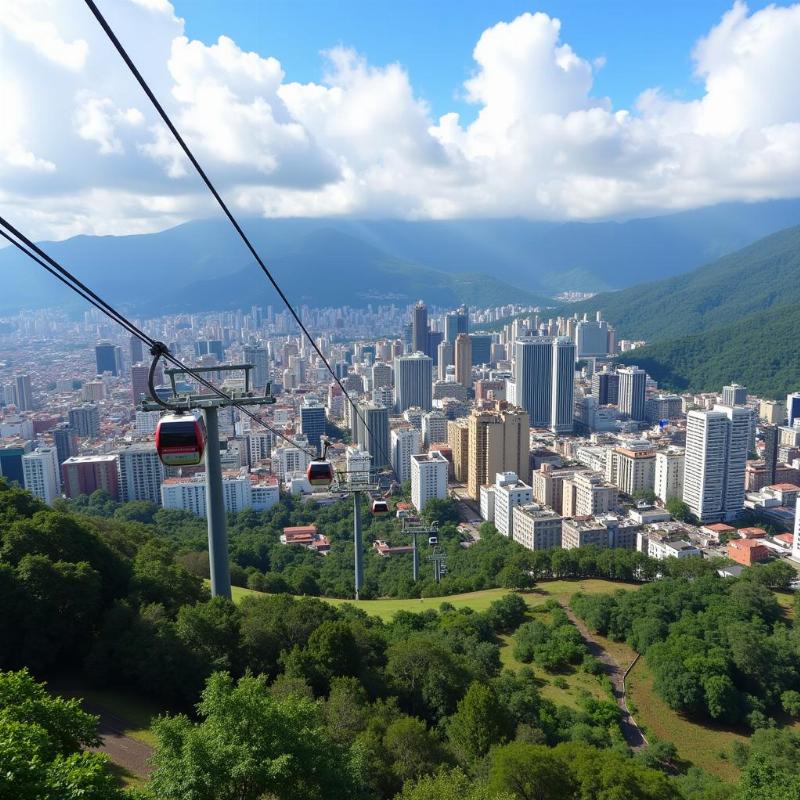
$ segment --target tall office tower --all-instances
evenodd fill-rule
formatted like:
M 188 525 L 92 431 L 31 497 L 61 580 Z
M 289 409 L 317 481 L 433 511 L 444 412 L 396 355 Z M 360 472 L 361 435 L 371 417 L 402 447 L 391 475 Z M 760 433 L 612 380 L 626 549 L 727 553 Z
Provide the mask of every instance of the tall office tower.
M 793 427 L 796 420 L 800 419 L 800 392 L 795 392 L 787 395 L 786 409 L 787 417 L 787 424 L 789 427 Z
M 300 409 L 300 431 L 307 437 L 309 444 L 314 450 L 319 452 L 321 437 L 325 434 L 326 426 L 326 421 L 325 406 L 318 404 L 305 403 Z
M 433 360 L 434 366 L 438 365 L 438 351 L 439 345 L 443 343 L 444 335 L 441 331 L 429 331 L 428 344 L 428 353 Z
M 779 440 L 779 426 L 772 424 L 766 424 L 761 426 L 764 442 L 764 459 L 766 474 L 766 485 L 770 486 L 776 483 L 776 470 L 778 458 Z
M 24 487 L 24 473 L 22 459 L 24 455 L 31 451 L 33 444 L 29 441 L 24 442 L 0 444 L 0 476 L 4 477 L 9 483 L 15 482 Z
M 254 388 L 265 388 L 269 380 L 268 356 L 266 347 L 260 344 L 258 345 L 245 345 L 243 350 L 244 362 L 253 364 L 254 368 L 251 372 L 253 384 Z
M 493 340 L 491 335 L 485 334 L 467 334 L 471 341 L 471 349 L 472 365 L 475 366 L 491 363 L 491 347 Z
M 444 412 L 438 409 L 435 409 L 425 414 L 422 419 L 422 434 L 423 444 L 427 447 L 436 443 L 444 443 L 447 439 L 447 426 L 448 420 Z
M 68 422 L 61 422 L 49 431 L 52 437 L 56 450 L 58 463 L 60 464 L 77 453 L 77 447 L 75 433 L 70 426 Z
M 437 352 L 438 378 L 441 380 L 445 380 L 447 373 L 447 367 L 454 365 L 454 348 L 453 344 L 445 340 L 438 345 Z
M 468 309 L 465 305 L 461 305 L 457 311 L 448 313 L 445 317 L 445 341 L 454 344 L 458 334 L 469 334 L 469 318 Z
M 456 338 L 454 350 L 454 356 L 456 372 L 456 381 L 469 390 L 472 386 L 472 343 L 468 334 L 460 333 Z
M 456 322 L 457 328 L 456 333 L 469 334 L 469 314 L 468 307 L 462 304 L 456 312 Z
M 747 401 L 747 388 L 738 384 L 732 384 L 723 386 L 721 397 L 721 404 L 728 406 L 738 406 L 745 405 Z
M 618 370 L 619 380 L 619 411 L 634 421 L 645 421 L 645 409 L 646 372 L 634 365 L 622 367 Z
M 134 443 L 119 450 L 117 454 L 119 462 L 120 499 L 124 502 L 135 500 L 146 500 L 158 505 L 161 501 L 161 495 L 160 488 L 165 476 L 164 468 L 160 461 L 154 444 L 146 443 Z M 219 443 L 208 442 L 207 446 L 219 446 Z
M 432 407 L 432 359 L 420 351 L 409 355 L 396 358 L 394 363 L 395 383 L 395 400 L 398 412 L 402 412 L 411 407 L 417 406 L 428 412 Z
M 413 352 L 420 352 L 425 354 L 429 354 L 429 340 L 428 315 L 426 306 L 420 299 L 413 309 L 412 322 L 412 348 Z
M 24 483 L 24 488 L 40 499 L 49 504 L 60 495 L 61 490 L 60 473 L 57 461 L 57 453 L 55 447 L 41 447 L 23 456 L 22 460 Z
M 529 430 L 528 413 L 519 408 L 508 408 L 501 411 L 482 411 L 474 409 L 468 419 L 468 473 L 467 478 L 468 492 L 473 499 L 478 501 L 480 497 L 480 487 L 491 482 L 495 474 L 502 472 L 513 471 L 526 483 L 530 475 L 529 458 Z
M 393 387 L 393 371 L 390 364 L 379 361 L 373 364 L 371 369 L 372 379 L 372 389 L 374 390 L 383 387 Z
M 89 495 L 98 490 L 106 491 L 115 500 L 119 500 L 119 485 L 118 462 L 117 455 L 97 455 L 95 456 L 78 456 L 68 458 L 61 466 L 61 474 L 63 490 L 67 497 L 74 498 L 80 495 Z
M 552 414 L 550 429 L 555 433 L 572 433 L 574 425 L 574 382 L 576 346 L 569 337 L 557 337 L 553 344 L 553 368 L 552 391 Z
M 531 428 L 545 428 L 550 426 L 552 417 L 552 384 L 554 347 L 552 337 L 534 337 L 519 338 L 515 344 L 515 367 L 516 403 L 528 413 Z
M 467 481 L 469 469 L 469 427 L 467 418 L 461 418 L 454 420 L 448 421 L 448 436 L 447 441 L 453 455 L 454 474 L 456 481 L 463 483 Z
M 16 396 L 16 404 L 19 411 L 32 411 L 34 407 L 30 376 L 26 375 L 17 375 L 15 380 Z
M 751 416 L 748 408 L 717 405 L 711 411 L 690 411 L 687 415 L 686 447 L 683 490 L 683 500 L 702 523 L 733 520 L 740 514 L 744 506 L 745 488 L 745 471 L 750 433 Z
M 592 378 L 592 395 L 599 405 L 617 405 L 619 398 L 619 376 L 614 372 L 605 368 L 603 371 L 593 373 Z
M 69 425 L 76 435 L 82 438 L 96 438 L 100 432 L 100 424 L 99 411 L 97 406 L 92 404 L 86 404 L 69 410 Z
M 132 335 L 130 339 L 129 351 L 131 364 L 137 364 L 144 361 L 144 353 L 142 340 L 138 336 Z
M 106 372 L 110 373 L 114 376 L 118 376 L 121 371 L 121 349 L 110 342 L 106 341 L 99 341 L 95 347 L 97 375 L 101 375 Z
M 411 479 L 410 464 L 411 455 L 421 453 L 420 431 L 412 427 L 395 429 L 391 431 L 391 443 L 392 465 L 399 482 L 403 483 Z
M 411 491 L 412 503 L 418 511 L 422 512 L 427 504 L 432 499 L 444 499 L 447 495 L 447 486 L 449 463 L 445 456 L 437 450 L 428 454 L 415 454 L 411 456 Z
M 132 400 L 134 406 L 138 405 L 142 398 L 142 396 L 149 397 L 149 366 L 141 363 L 136 363 L 131 368 Z
M 578 358 L 593 358 L 606 356 L 608 351 L 608 327 L 606 322 L 601 320 L 595 321 L 586 319 L 574 322 L 574 332 Z
M 360 448 L 370 454 L 373 466 L 377 470 L 388 467 L 390 462 L 389 408 L 372 403 L 363 403 L 358 405 L 360 415 L 357 420 L 357 441 Z

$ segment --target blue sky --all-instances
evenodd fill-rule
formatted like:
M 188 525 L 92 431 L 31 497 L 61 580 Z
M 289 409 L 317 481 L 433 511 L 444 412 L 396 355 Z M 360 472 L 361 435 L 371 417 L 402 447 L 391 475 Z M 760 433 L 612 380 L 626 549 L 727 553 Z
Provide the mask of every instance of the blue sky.
M 712 28 L 733 3 L 720 0 L 672 0 L 668 3 L 655 3 L 650 0 L 618 0 L 614 2 L 562 1 L 532 3 L 503 0 L 405 0 L 398 2 L 350 0 L 172 0 L 178 15 L 184 17 L 187 35 L 211 44 L 221 33 L 232 37 L 241 48 L 275 56 L 284 66 L 287 81 L 319 81 L 323 62 L 319 52 L 341 44 L 355 49 L 375 66 L 397 61 L 407 69 L 417 94 L 429 102 L 434 116 L 454 109 L 472 117 L 474 110 L 460 100 L 461 84 L 473 71 L 472 49 L 483 31 L 500 21 L 510 21 L 525 11 L 542 11 L 562 21 L 561 38 L 585 59 L 605 58 L 606 63 L 597 75 L 593 94 L 610 97 L 615 108 L 630 108 L 641 90 L 658 86 L 682 99 L 694 99 L 702 93 L 702 83 L 692 76 L 691 52 L 695 42 Z M 751 0 L 747 6 L 753 13 L 770 3 Z

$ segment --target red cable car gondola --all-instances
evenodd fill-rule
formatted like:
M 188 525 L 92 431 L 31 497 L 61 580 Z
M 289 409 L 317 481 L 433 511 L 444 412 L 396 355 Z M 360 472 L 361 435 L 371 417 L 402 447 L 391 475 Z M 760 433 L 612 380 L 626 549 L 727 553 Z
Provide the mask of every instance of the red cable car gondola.
M 334 476 L 333 467 L 329 461 L 323 460 L 316 460 L 310 462 L 307 469 L 307 476 L 309 483 L 313 486 L 330 486 L 333 481 Z
M 155 435 L 155 441 L 157 452 L 162 463 L 167 466 L 192 466 L 200 464 L 202 460 L 206 443 L 206 431 L 204 419 L 200 413 L 189 413 L 185 414 L 171 413 L 161 417 L 158 423 Z
M 386 516 L 389 512 L 389 507 L 387 501 L 382 499 L 373 500 L 372 507 L 372 514 L 375 516 Z

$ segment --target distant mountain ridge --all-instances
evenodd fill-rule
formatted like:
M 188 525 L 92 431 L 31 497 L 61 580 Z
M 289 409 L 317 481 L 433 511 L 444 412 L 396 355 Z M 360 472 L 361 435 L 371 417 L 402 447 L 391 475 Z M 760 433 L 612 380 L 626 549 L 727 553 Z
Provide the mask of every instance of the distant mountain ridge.
M 751 204 L 728 204 L 665 216 L 617 222 L 540 222 L 517 219 L 421 221 L 330 219 L 246 219 L 242 223 L 280 282 L 292 287 L 292 300 L 320 306 L 334 302 L 360 306 L 394 298 L 399 304 L 423 297 L 433 304 L 542 302 L 561 290 L 625 289 L 645 276 L 659 279 L 683 273 L 788 225 L 800 223 L 800 199 Z M 45 249 L 111 302 L 141 314 L 166 306 L 171 311 L 190 311 L 217 307 L 250 306 L 255 295 L 264 303 L 276 302 L 275 294 L 257 288 L 258 270 L 225 219 L 197 220 L 157 233 L 128 236 L 79 236 L 60 242 L 44 242 Z M 8 247 L 0 251 L 0 269 L 5 277 L 0 298 L 0 312 L 72 302 L 63 287 Z

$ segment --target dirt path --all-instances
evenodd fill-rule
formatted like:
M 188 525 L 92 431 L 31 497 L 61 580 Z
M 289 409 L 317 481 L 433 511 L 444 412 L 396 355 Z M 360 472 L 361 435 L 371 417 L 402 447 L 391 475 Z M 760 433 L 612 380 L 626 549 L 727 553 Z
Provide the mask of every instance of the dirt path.
M 152 770 L 148 762 L 153 752 L 151 747 L 143 742 L 125 735 L 124 731 L 133 727 L 121 718 L 92 703 L 83 702 L 82 706 L 86 711 L 99 717 L 98 734 L 101 739 L 101 744 L 96 750 L 107 754 L 111 760 L 125 771 L 138 778 L 147 778 Z
M 613 695 L 622 713 L 620 724 L 625 740 L 634 751 L 640 750 L 647 746 L 647 740 L 630 713 L 627 704 L 625 688 L 625 679 L 633 663 L 626 669 L 622 669 L 595 638 L 586 626 L 574 613 L 568 606 L 561 604 L 570 620 L 579 630 L 591 654 L 600 661 L 611 682 Z

